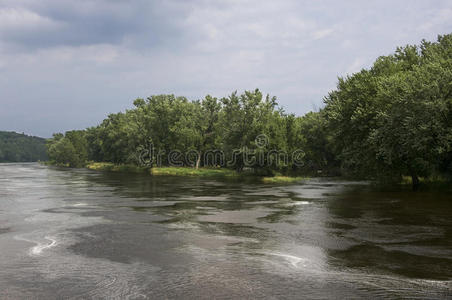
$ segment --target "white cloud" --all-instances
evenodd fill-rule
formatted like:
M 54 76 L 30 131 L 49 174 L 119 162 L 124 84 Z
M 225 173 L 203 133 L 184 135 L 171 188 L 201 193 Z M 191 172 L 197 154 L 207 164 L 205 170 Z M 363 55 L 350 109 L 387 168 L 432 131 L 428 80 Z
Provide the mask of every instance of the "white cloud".
M 444 8 L 446 9 L 434 10 L 430 10 L 429 13 L 432 16 L 423 22 L 418 26 L 418 30 L 422 31 L 423 32 L 428 32 L 428 31 L 433 29 L 436 27 L 448 22 L 448 21 L 452 19 L 452 8 Z
M 321 39 L 326 37 L 330 35 L 334 32 L 333 28 L 326 28 L 328 29 L 324 29 L 316 31 L 313 34 L 314 39 Z
M 358 71 L 363 67 L 368 67 L 377 56 L 391 53 L 396 46 L 418 42 L 423 38 L 433 41 L 439 33 L 449 33 L 452 26 L 452 2 L 439 0 L 435 2 L 420 0 L 408 5 L 387 0 L 368 2 L 353 0 L 340 3 L 333 1 L 266 1 L 262 0 L 232 1 L 210 1 L 204 0 L 182 1 L 157 1 L 57 0 L 4 0 L 0 5 L 0 106 L 3 111 L 0 120 L 0 129 L 18 130 L 46 136 L 55 131 L 84 127 L 97 124 L 105 115 L 131 106 L 132 99 L 160 93 L 173 93 L 199 99 L 207 93 L 222 97 L 235 90 L 259 88 L 276 96 L 287 111 L 302 114 L 321 104 L 322 99 L 335 84 L 338 76 Z M 16 110 L 17 104 L 21 107 L 20 113 Z
M 26 30 L 49 29 L 61 26 L 62 24 L 44 16 L 42 16 L 32 11 L 21 8 L 0 8 L 0 31 L 17 30 Z

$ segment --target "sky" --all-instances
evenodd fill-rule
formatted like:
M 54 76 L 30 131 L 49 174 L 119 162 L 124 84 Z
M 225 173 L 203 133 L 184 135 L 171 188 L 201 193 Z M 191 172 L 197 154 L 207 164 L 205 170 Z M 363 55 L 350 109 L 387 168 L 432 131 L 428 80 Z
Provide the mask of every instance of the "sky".
M 418 44 L 423 39 L 434 41 L 438 34 L 452 33 L 452 0 L 417 1 L 413 0 L 338 1 L 262 0 L 184 0 L 153 1 L 147 0 L 0 0 L 0 130 L 16 131 L 49 138 L 53 133 L 98 125 L 109 113 L 115 113 L 132 107 L 133 100 L 156 94 L 173 94 L 199 100 L 208 94 L 218 97 L 226 96 L 236 90 L 240 92 L 257 88 L 278 98 L 278 102 L 287 112 L 299 115 L 322 107 L 323 97 L 336 87 L 337 78 L 369 67 L 378 56 L 391 54 L 399 45 Z

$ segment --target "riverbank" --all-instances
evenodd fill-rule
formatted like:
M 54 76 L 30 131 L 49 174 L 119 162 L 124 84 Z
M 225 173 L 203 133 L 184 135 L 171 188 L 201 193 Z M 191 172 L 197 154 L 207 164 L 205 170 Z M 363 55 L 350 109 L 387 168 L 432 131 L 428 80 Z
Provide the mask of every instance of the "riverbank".
M 106 162 L 90 162 L 85 165 L 86 169 L 97 171 L 132 173 L 141 173 L 148 174 L 152 176 L 167 176 L 190 177 L 212 177 L 223 178 L 233 180 L 244 180 L 252 182 L 259 182 L 269 184 L 287 184 L 300 182 L 308 179 L 312 177 L 292 176 L 285 176 L 281 174 L 276 174 L 273 176 L 263 176 L 255 173 L 250 170 L 239 172 L 231 169 L 223 168 L 206 168 L 204 167 L 196 169 L 191 167 L 142 167 L 130 164 L 117 164 Z M 452 182 L 448 179 L 439 177 L 433 178 L 420 178 L 420 183 L 418 190 L 427 190 L 452 191 Z M 384 183 L 376 181 L 372 181 L 375 186 L 380 189 L 397 190 L 412 189 L 411 177 L 404 176 L 401 182 L 397 183 Z M 40 162 L 41 164 L 60 167 L 70 167 L 67 165 L 55 164 L 48 161 L 46 162 Z M 357 180 L 352 178 L 348 178 L 348 180 Z
M 199 168 L 197 169 L 189 167 L 143 167 L 126 164 L 119 165 L 106 162 L 93 162 L 86 165 L 87 169 L 98 171 L 123 172 L 128 173 L 147 173 L 153 176 L 181 176 L 210 177 L 215 177 L 245 179 L 251 179 L 263 182 L 264 183 L 292 183 L 304 180 L 306 177 L 292 177 L 279 175 L 271 176 L 259 176 L 251 172 L 244 171 L 242 172 L 238 172 L 234 170 L 223 168 Z
M 147 167 L 142 167 L 134 165 L 128 164 L 119 164 L 121 165 L 105 162 L 90 162 L 92 163 L 88 163 L 85 167 L 88 169 L 98 171 L 124 172 L 131 173 L 149 173 L 151 168 Z
M 448 191 L 452 191 L 452 180 L 443 176 L 433 176 L 431 177 L 419 177 L 419 185 L 416 189 L 423 190 L 427 190 Z M 402 187 L 408 188 L 412 188 L 413 186 L 412 178 L 408 176 L 403 176 L 401 182 L 398 184 Z

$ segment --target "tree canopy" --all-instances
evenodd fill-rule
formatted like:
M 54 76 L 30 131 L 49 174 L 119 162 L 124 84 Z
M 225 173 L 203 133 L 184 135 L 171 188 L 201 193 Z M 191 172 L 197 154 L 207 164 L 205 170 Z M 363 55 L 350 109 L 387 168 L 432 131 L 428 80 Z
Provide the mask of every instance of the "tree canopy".
M 170 165 L 171 155 L 179 153 L 195 153 L 197 158 L 193 160 L 186 156 L 180 158 L 180 165 L 199 166 L 207 163 L 199 158 L 208 155 L 210 150 L 219 148 L 227 161 L 234 161 L 233 167 L 213 156 L 209 163 L 239 170 L 248 167 L 267 172 L 318 174 L 339 174 L 364 178 L 397 181 L 403 176 L 411 176 L 415 186 L 419 181 L 419 177 L 438 175 L 450 177 L 452 170 L 452 35 L 443 35 L 435 42 L 422 41 L 419 46 L 409 45 L 397 48 L 394 54 L 379 57 L 370 68 L 338 79 L 337 88 L 324 97 L 324 107 L 316 112 L 310 112 L 303 116 L 288 114 L 279 106 L 275 97 L 264 95 L 257 89 L 239 94 L 235 92 L 225 98 L 217 98 L 207 95 L 204 99 L 191 101 L 186 98 L 172 95 L 155 95 L 145 99 L 136 99 L 132 109 L 108 116 L 100 125 L 81 131 L 71 131 L 64 134 L 57 134 L 48 142 L 48 152 L 51 160 L 73 166 L 82 166 L 87 160 L 118 163 L 139 163 L 140 155 L 150 145 L 159 151 L 160 164 Z M 277 159 L 282 153 L 297 153 L 304 159 L 302 164 L 286 159 Z M 250 165 L 247 152 L 251 148 L 255 157 L 264 157 L 264 164 L 255 162 Z
M 46 142 L 45 138 L 41 138 L 13 132 L 0 131 L 0 162 L 25 162 L 44 161 L 48 159 L 45 146 Z
M 379 57 L 371 68 L 340 79 L 336 90 L 330 93 L 325 99 L 325 116 L 336 147 L 336 151 L 344 172 L 363 176 L 396 179 L 403 175 L 411 175 L 414 185 L 418 184 L 418 177 L 441 173 L 450 174 L 452 170 L 451 160 L 452 142 L 452 35 L 439 36 L 436 43 L 424 41 L 418 46 L 399 47 L 393 55 Z

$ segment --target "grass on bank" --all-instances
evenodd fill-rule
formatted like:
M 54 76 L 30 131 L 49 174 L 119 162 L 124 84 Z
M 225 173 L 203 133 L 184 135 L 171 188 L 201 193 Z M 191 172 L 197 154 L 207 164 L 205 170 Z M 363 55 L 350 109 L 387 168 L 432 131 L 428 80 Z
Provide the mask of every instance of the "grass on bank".
M 450 178 L 446 178 L 442 176 L 433 176 L 429 177 L 419 177 L 420 188 L 423 189 L 449 190 L 452 190 L 452 182 Z M 403 176 L 401 182 L 400 181 L 400 186 L 405 187 L 411 187 L 412 185 L 412 178 L 409 176 Z
M 125 172 L 128 173 L 149 173 L 154 176 L 182 176 L 205 177 L 241 178 L 249 178 L 266 183 L 270 183 L 274 184 L 279 183 L 292 183 L 300 181 L 307 178 L 301 177 L 293 177 L 277 175 L 278 176 L 258 176 L 250 172 L 238 172 L 234 170 L 223 168 L 199 168 L 197 169 L 189 167 L 153 167 L 151 168 L 125 164 L 121 165 L 105 162 L 92 162 L 87 164 L 86 168 L 97 171 Z
M 147 167 L 142 167 L 134 165 L 128 164 L 121 164 L 121 165 L 105 162 L 91 162 L 93 163 L 88 163 L 86 166 L 87 169 L 98 171 L 108 171 L 117 172 L 138 173 L 144 173 L 148 171 L 150 169 Z
M 211 177 L 216 177 L 239 178 L 253 178 L 264 183 L 291 183 L 299 181 L 306 178 L 299 177 L 277 176 L 271 176 L 273 177 L 265 176 L 259 176 L 250 172 L 242 172 L 240 173 L 234 170 L 222 168 L 198 168 L 198 169 L 187 167 L 153 167 L 151 170 L 151 174 L 157 176 L 161 175 L 178 176 L 188 176 Z
M 207 176 L 212 177 L 210 176 L 229 177 L 238 177 L 242 175 L 234 170 L 227 169 L 213 168 L 199 168 L 197 169 L 189 167 L 153 167 L 150 171 L 152 175 L 156 175 L 156 176 L 160 175 L 179 176 Z
M 272 177 L 262 177 L 262 179 L 261 179 L 263 183 L 292 183 L 301 181 L 307 179 L 304 177 L 298 177 L 280 176 L 274 176 Z

